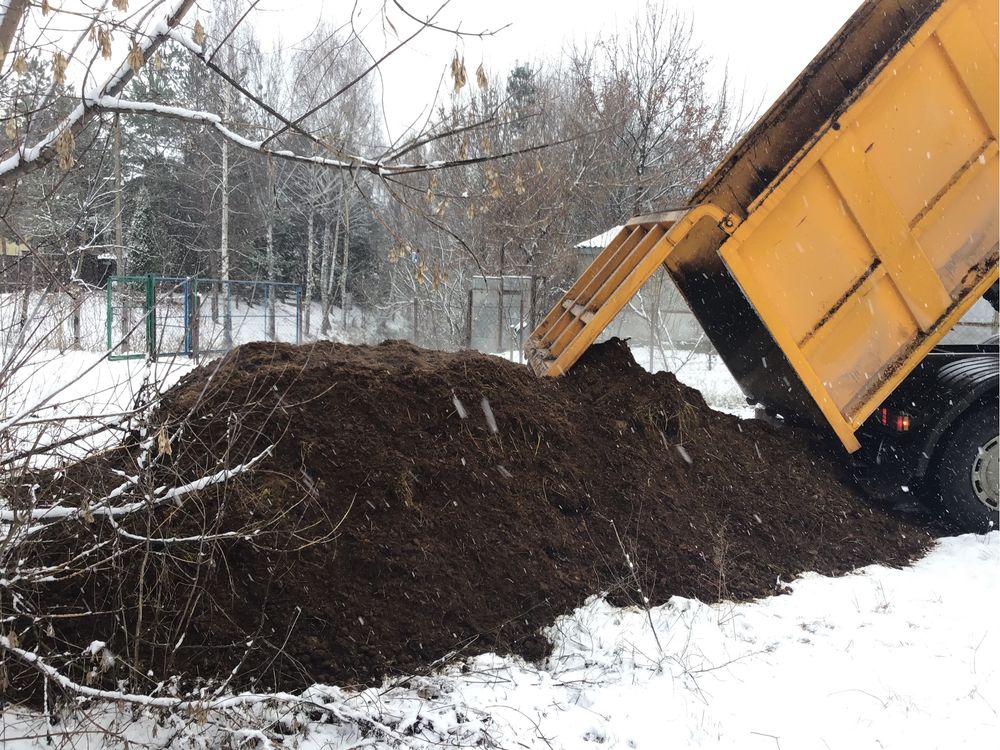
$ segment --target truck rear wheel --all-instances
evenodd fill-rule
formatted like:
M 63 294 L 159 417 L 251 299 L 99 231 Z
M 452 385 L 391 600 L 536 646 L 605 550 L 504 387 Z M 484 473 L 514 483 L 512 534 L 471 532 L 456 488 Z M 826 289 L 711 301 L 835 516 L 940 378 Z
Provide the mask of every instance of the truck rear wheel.
M 1000 502 L 998 484 L 1000 480 L 1000 428 L 996 404 L 987 404 L 985 407 L 965 415 L 943 445 L 938 464 L 938 501 L 945 517 L 963 531 L 982 532 L 997 528 L 1000 523 Z

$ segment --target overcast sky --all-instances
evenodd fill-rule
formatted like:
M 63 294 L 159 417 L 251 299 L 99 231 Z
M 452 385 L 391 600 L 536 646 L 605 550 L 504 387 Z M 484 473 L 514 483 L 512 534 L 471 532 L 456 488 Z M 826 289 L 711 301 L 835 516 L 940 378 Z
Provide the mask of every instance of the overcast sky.
M 632 0 L 502 0 L 493 3 L 480 0 L 452 0 L 435 20 L 443 26 L 475 32 L 509 27 L 481 41 L 428 30 L 394 56 L 382 68 L 386 107 L 393 136 L 428 107 L 456 47 L 464 54 L 470 74 L 481 61 L 490 72 L 503 75 L 518 61 L 539 62 L 555 59 L 568 42 L 592 38 L 625 25 L 649 3 Z M 767 107 L 854 11 L 861 0 L 826 0 L 817 3 L 798 0 L 668 0 L 667 7 L 688 15 L 694 24 L 694 33 L 704 52 L 715 61 L 714 79 L 718 81 L 727 65 L 732 84 L 744 91 L 749 108 Z M 342 23 L 350 2 L 295 2 L 291 0 L 265 0 L 256 21 L 259 28 L 270 30 L 289 45 L 308 33 L 320 13 Z M 397 43 L 393 33 L 381 20 L 382 0 L 358 0 L 355 23 L 364 30 L 364 37 L 376 52 Z M 442 0 L 399 0 L 407 10 L 424 18 L 440 7 Z M 401 37 L 410 34 L 415 27 L 388 1 L 388 18 Z

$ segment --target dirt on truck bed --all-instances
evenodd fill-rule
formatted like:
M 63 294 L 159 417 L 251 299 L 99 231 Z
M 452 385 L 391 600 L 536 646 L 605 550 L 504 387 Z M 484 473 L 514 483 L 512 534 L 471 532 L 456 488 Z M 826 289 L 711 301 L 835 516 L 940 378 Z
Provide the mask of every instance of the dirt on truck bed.
M 194 371 L 167 393 L 143 441 L 41 480 L 40 496 L 59 496 L 64 506 L 80 505 L 82 486 L 109 491 L 136 475 L 147 496 L 163 499 L 172 489 L 208 476 L 217 482 L 111 523 L 98 514 L 50 526 L 27 551 L 25 562 L 59 563 L 97 542 L 116 555 L 81 576 L 42 584 L 24 600 L 56 607 L 63 616 L 33 626 L 40 653 L 78 653 L 96 639 L 140 666 L 139 674 L 117 667 L 95 677 L 92 660 L 66 670 L 99 682 L 129 677 L 146 688 L 171 675 L 222 680 L 238 667 L 231 685 L 295 689 L 319 680 L 351 685 L 422 670 L 450 654 L 495 651 L 539 658 L 547 652 L 542 629 L 595 593 L 606 592 L 615 603 L 662 602 L 675 594 L 709 601 L 767 596 L 805 570 L 834 575 L 871 563 L 904 564 L 925 550 L 929 535 L 881 512 L 839 481 L 832 447 L 811 433 L 746 421 L 710 410 L 700 395 L 667 373 L 649 374 L 635 363 L 625 342 L 614 340 L 591 348 L 567 377 L 539 380 L 526 367 L 474 352 L 441 353 L 394 341 L 379 346 L 250 344 Z M 115 503 L 142 497 L 129 488 Z

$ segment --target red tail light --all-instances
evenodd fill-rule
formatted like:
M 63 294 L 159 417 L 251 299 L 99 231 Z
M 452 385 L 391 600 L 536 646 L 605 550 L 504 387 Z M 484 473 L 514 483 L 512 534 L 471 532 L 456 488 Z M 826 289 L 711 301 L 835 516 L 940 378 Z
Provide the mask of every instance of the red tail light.
M 880 407 L 877 413 L 876 418 L 883 427 L 901 433 L 909 432 L 911 425 L 911 419 L 910 415 L 900 412 L 896 412 L 886 407 Z

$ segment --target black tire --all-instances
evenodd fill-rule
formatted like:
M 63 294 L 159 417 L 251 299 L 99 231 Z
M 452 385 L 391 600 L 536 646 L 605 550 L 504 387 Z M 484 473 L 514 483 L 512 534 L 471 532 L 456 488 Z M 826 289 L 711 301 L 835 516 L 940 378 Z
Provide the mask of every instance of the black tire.
M 1000 449 L 1000 420 L 996 404 L 990 403 L 974 411 L 968 412 L 959 418 L 954 429 L 940 446 L 937 475 L 937 498 L 940 509 L 945 518 L 960 531 L 980 533 L 998 528 L 1000 517 L 998 511 L 997 462 Z

